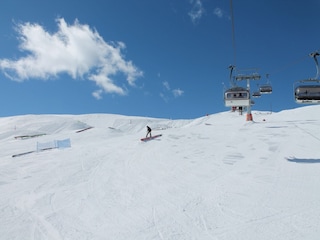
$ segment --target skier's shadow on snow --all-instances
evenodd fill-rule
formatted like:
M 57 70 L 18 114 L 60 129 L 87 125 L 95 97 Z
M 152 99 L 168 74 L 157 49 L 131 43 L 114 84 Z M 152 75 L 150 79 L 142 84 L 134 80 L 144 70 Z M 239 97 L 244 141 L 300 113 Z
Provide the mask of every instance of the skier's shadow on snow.
M 289 162 L 304 163 L 320 163 L 320 159 L 304 158 L 299 158 L 289 157 L 291 158 L 286 158 Z

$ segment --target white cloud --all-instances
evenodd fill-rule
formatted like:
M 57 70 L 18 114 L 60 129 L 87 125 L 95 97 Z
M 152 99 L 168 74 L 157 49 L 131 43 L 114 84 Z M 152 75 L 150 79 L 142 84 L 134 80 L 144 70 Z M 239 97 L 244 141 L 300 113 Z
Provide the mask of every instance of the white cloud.
M 166 102 L 170 101 L 169 100 L 168 93 L 173 94 L 173 96 L 177 98 L 178 97 L 182 96 L 184 93 L 184 91 L 178 88 L 179 89 L 173 89 L 172 91 L 170 85 L 168 81 L 165 81 L 161 83 L 163 84 L 165 91 L 161 93 L 160 92 L 160 97 Z
M 193 23 L 197 23 L 201 18 L 205 11 L 203 7 L 202 1 L 200 0 L 190 0 L 190 2 L 193 6 L 191 10 L 188 14 L 190 17 Z
M 57 19 L 58 31 L 54 33 L 50 33 L 38 24 L 26 23 L 17 25 L 17 31 L 19 35 L 20 45 L 20 50 L 27 53 L 26 56 L 16 60 L 4 59 L 0 59 L 0 68 L 8 78 L 17 81 L 23 81 L 34 78 L 45 80 L 51 78 L 55 78 L 62 73 L 68 73 L 73 79 L 80 78 L 84 78 L 93 81 L 98 85 L 100 89 L 107 93 L 116 93 L 122 95 L 127 94 L 122 82 L 121 87 L 116 84 L 113 77 L 118 74 L 124 75 L 126 80 L 125 82 L 131 86 L 134 86 L 136 79 L 142 76 L 143 72 L 133 65 L 132 61 L 126 61 L 120 52 L 125 48 L 125 44 L 121 42 L 115 43 L 106 43 L 96 30 L 92 30 L 88 25 L 81 24 L 76 20 L 74 24 L 68 25 L 63 18 Z M 102 92 L 99 90 L 93 94 L 97 99 L 101 98 Z
M 159 94 L 162 99 L 166 102 L 169 102 L 169 100 L 167 96 L 163 93 L 161 93 Z
M 223 12 L 221 8 L 217 7 L 216 9 L 215 7 L 214 13 L 217 17 L 222 18 L 223 16 Z
M 163 86 L 164 86 L 166 90 L 170 90 L 170 86 L 168 82 L 166 81 L 163 82 Z
M 93 97 L 94 97 L 98 100 L 102 99 L 102 95 L 103 91 L 100 89 L 98 90 L 97 90 L 92 93 Z
M 175 89 L 173 90 L 172 91 L 172 92 L 175 97 L 179 97 L 183 95 L 184 93 L 184 91 L 180 89 Z

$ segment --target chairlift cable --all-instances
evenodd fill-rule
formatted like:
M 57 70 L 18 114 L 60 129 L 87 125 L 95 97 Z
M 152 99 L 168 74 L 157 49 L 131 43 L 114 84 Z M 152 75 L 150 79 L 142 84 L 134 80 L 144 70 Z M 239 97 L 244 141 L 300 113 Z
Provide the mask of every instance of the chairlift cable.
M 232 65 L 236 65 L 236 50 L 235 35 L 235 26 L 234 21 L 233 6 L 232 0 L 230 0 L 230 11 L 231 15 L 232 31 L 232 39 L 234 60 L 233 62 L 235 63 Z
M 306 55 L 288 63 L 280 67 L 274 71 L 272 71 L 272 73 L 273 75 L 283 71 L 298 64 L 299 63 L 304 61 L 309 57 L 313 57 L 315 61 L 317 70 L 316 80 L 319 76 L 319 72 L 320 74 L 319 68 L 318 61 L 316 57 L 320 55 L 318 51 L 316 51 L 314 52 L 309 54 L 308 56 Z

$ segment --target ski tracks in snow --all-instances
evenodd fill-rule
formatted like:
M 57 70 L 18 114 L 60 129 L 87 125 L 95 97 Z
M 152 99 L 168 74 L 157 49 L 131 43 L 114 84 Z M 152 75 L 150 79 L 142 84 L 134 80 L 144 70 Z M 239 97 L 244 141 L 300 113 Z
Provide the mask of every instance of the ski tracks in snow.
M 164 135 L 157 140 L 141 143 L 139 139 L 145 134 L 144 129 L 149 120 L 118 121 L 121 131 L 116 131 L 107 127 L 113 124 L 111 120 L 105 125 L 105 119 L 101 119 L 100 127 L 92 121 L 94 129 L 78 134 L 69 131 L 54 133 L 72 138 L 72 148 L 61 151 L 42 152 L 24 156 L 18 159 L 4 158 L 1 164 L 0 180 L 1 198 L 0 219 L 4 227 L 0 229 L 0 234 L 8 239 L 17 239 L 22 236 L 28 239 L 38 240 L 47 239 L 86 239 L 103 240 L 108 235 L 109 239 L 125 240 L 130 239 L 188 240 L 195 239 L 207 240 L 290 239 L 313 239 L 320 234 L 318 225 L 320 221 L 319 170 L 319 162 L 287 161 L 288 156 L 295 156 L 295 159 L 318 159 L 317 121 L 274 121 L 270 120 L 263 122 L 246 123 L 239 117 L 226 113 L 206 117 L 202 119 L 174 124 L 169 128 L 157 128 Z M 28 142 L 19 142 L 22 147 L 27 147 Z M 305 136 L 302 141 L 294 135 Z M 7 152 L 15 150 L 13 146 Z

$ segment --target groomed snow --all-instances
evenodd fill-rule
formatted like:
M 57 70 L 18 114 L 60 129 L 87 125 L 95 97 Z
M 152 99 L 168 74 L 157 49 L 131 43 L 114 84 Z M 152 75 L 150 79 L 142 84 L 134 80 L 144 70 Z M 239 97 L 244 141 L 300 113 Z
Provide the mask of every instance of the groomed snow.
M 254 122 L 245 122 L 245 115 L 241 116 L 237 113 L 224 112 L 190 120 L 173 120 L 103 114 L 77 115 L 30 115 L 0 118 L 0 239 L 9 240 L 130 240 L 152 239 L 185 240 L 193 239 L 210 240 L 299 240 L 303 239 L 318 240 L 320 235 L 320 106 L 310 106 L 276 113 L 253 111 Z M 41 143 L 70 138 L 72 147 L 36 152 L 37 142 Z M 147 142 L 139 141 L 146 133 L 146 125 L 152 126 L 154 134 L 164 134 L 160 138 Z M 19 157 L 11 156 L 30 151 L 36 151 Z M 76 131 L 90 127 L 94 127 L 78 133 Z M 34 136 L 29 138 L 15 138 L 18 136 Z

